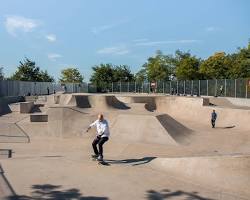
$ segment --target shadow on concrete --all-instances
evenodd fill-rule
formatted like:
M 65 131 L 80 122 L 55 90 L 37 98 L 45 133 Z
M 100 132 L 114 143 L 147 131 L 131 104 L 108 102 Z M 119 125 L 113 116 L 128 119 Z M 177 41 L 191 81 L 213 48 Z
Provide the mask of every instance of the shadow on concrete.
M 32 194 L 31 196 L 21 195 L 20 196 L 18 195 L 10 196 L 5 199 L 10 200 L 42 200 L 40 199 L 47 200 L 52 200 L 56 199 L 61 200 L 76 200 L 74 199 L 81 200 L 108 200 L 108 198 L 106 197 L 85 196 L 82 195 L 78 189 L 73 188 L 64 190 L 60 185 L 42 184 L 44 185 L 33 185 L 32 188 Z
M 76 106 L 80 108 L 91 108 L 91 106 L 89 101 L 89 97 L 90 96 L 82 95 L 77 96 L 79 95 L 75 96 Z
M 220 127 L 216 127 L 216 128 L 221 129 L 229 129 L 237 127 L 234 125 L 231 126 Z
M 131 164 L 133 166 L 146 164 L 150 162 L 156 158 L 157 157 L 142 157 L 144 158 L 135 159 L 131 159 L 115 160 L 105 160 L 107 163 L 112 164 Z
M 33 107 L 31 112 L 34 113 L 39 113 L 43 111 L 39 108 L 44 107 L 44 104 L 35 104 L 34 107 Z
M 184 144 L 188 144 L 189 142 L 188 137 L 192 134 L 192 130 L 188 128 L 174 119 L 170 116 L 166 114 L 161 114 L 163 115 L 157 115 L 156 117 L 161 124 L 170 135 L 177 143 Z
M 149 190 L 147 191 L 147 195 L 146 195 L 148 200 L 160 200 L 171 199 L 175 197 L 176 198 L 191 200 L 216 200 L 214 199 L 208 198 L 200 196 L 198 193 L 199 192 L 187 192 L 180 190 L 175 191 L 171 191 L 167 189 L 161 191 Z
M 154 101 L 151 103 L 146 103 L 145 105 L 145 109 L 151 112 L 154 112 L 156 109 L 156 105 Z
M 126 110 L 131 108 L 124 103 L 120 101 L 114 96 L 106 96 L 106 101 L 108 106 L 109 105 L 111 107 L 116 108 L 114 109 Z
M 0 98 L 0 116 L 3 115 L 10 113 L 11 113 L 11 110 L 7 102 L 4 98 Z

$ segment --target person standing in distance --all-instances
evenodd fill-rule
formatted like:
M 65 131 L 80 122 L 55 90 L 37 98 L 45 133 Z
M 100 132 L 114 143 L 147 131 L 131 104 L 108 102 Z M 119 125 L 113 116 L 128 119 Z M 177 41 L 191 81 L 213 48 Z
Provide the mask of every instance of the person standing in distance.
M 215 128 L 215 123 L 217 118 L 217 114 L 214 109 L 213 112 L 211 114 L 211 120 L 212 128 Z
M 104 119 L 104 118 L 103 114 L 99 114 L 98 117 L 98 119 L 89 125 L 88 129 L 85 131 L 88 132 L 92 127 L 96 127 L 97 135 L 94 140 L 93 139 L 92 146 L 94 151 L 94 155 L 92 155 L 92 158 L 97 158 L 97 160 L 102 161 L 103 161 L 103 144 L 109 140 L 110 133 L 109 128 L 108 121 Z M 99 149 L 98 151 L 97 145 L 98 144 Z

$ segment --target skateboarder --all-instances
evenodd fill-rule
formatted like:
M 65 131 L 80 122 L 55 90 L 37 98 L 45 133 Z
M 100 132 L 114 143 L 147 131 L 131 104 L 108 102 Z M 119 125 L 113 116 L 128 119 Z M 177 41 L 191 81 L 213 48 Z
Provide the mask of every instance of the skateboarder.
M 211 114 L 211 120 L 212 128 L 215 128 L 215 122 L 217 118 L 217 114 L 214 109 L 213 112 Z
M 95 154 L 91 156 L 94 158 L 97 158 L 98 161 L 103 161 L 103 144 L 109 140 L 110 133 L 109 130 L 109 126 L 107 120 L 105 120 L 103 114 L 99 114 L 98 117 L 98 119 L 91 124 L 90 125 L 87 130 L 86 132 L 88 132 L 91 128 L 95 126 L 97 131 L 97 135 L 95 139 L 93 140 L 92 145 L 93 149 Z M 99 150 L 97 149 L 97 145 L 98 143 Z

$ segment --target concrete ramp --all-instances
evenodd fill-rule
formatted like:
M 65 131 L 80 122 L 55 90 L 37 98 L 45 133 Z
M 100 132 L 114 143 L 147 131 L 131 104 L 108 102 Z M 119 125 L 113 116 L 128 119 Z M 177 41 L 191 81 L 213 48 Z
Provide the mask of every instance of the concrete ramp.
M 155 116 L 145 115 L 139 115 L 119 114 L 112 125 L 111 128 L 112 137 L 121 140 L 123 140 L 131 142 L 135 142 L 152 143 L 170 145 L 178 145 L 175 141 L 168 133 L 157 119 Z
M 90 115 L 80 111 L 65 107 L 52 107 L 47 110 L 48 117 L 48 132 L 51 136 L 60 137 L 73 137 L 80 136 L 83 132 L 89 125 L 92 122 L 96 119 L 96 115 Z
M 213 157 L 200 157 L 166 158 L 157 158 L 151 161 L 150 165 L 155 169 L 161 170 L 161 171 L 169 173 L 177 178 L 179 177 L 200 185 L 207 187 L 213 188 L 225 193 L 229 192 L 229 193 L 237 195 L 243 197 L 249 197 L 250 195 L 249 184 L 250 186 L 250 156 L 215 156 Z
M 216 97 L 213 97 L 209 98 L 209 102 L 211 106 L 212 105 L 224 107 L 235 108 L 233 107 L 237 108 L 237 106 L 231 103 L 228 99 L 224 98 Z
M 109 95 L 106 96 L 102 95 L 72 95 L 72 96 L 69 102 L 70 105 L 74 105 L 80 108 L 90 108 L 97 109 L 101 111 L 112 109 L 126 110 L 130 108 L 124 103 L 118 100 L 115 96 Z
M 171 136 L 177 142 L 181 144 L 189 144 L 189 140 L 187 139 L 191 136 L 192 132 L 193 131 L 186 127 L 182 124 L 177 121 L 170 116 L 166 114 L 160 114 L 162 115 L 157 115 L 156 117 L 159 121 L 161 124 L 165 129 Z
M 140 103 L 145 105 L 146 110 L 151 111 L 151 112 L 155 110 L 156 109 L 155 98 L 156 97 L 150 96 L 117 96 L 117 98 L 118 100 L 127 104 L 133 104 L 135 103 L 139 104 Z

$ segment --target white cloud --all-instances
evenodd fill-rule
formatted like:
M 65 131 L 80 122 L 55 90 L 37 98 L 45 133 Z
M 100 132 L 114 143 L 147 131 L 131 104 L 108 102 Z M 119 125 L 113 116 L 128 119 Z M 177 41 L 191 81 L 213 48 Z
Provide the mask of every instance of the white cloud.
M 96 35 L 97 35 L 105 31 L 111 30 L 112 29 L 120 25 L 128 22 L 128 20 L 121 20 L 119 21 L 115 22 L 117 23 L 103 25 L 94 27 L 91 29 L 91 32 Z
M 19 32 L 23 32 L 25 33 L 27 32 L 31 32 L 40 25 L 38 21 L 33 19 L 27 18 L 20 16 L 7 16 L 4 23 L 6 28 L 7 32 L 13 36 L 17 36 L 18 31 Z
M 213 32 L 221 30 L 220 29 L 220 28 L 212 26 L 208 27 L 207 26 L 205 30 L 208 32 Z
M 196 43 L 201 41 L 198 40 L 168 40 L 164 41 L 154 41 L 142 42 L 138 42 L 134 45 L 139 46 L 158 46 L 168 44 L 181 44 Z
M 140 39 L 136 39 L 132 41 L 137 43 L 141 42 L 145 42 L 149 40 L 146 38 L 142 38 Z
M 111 25 L 105 25 L 97 27 L 93 27 L 91 31 L 93 33 L 96 35 L 102 32 L 113 28 L 114 27 L 116 26 L 113 24 L 109 24 Z
M 57 59 L 62 57 L 62 55 L 54 53 L 50 53 L 49 55 L 48 53 L 48 58 L 53 61 L 56 61 Z
M 124 55 L 129 53 L 130 51 L 124 46 L 115 46 L 113 47 L 108 47 L 101 49 L 97 51 L 98 54 L 102 54 L 117 55 Z
M 55 42 L 57 39 L 55 34 L 48 34 L 47 36 L 46 34 L 46 39 L 50 42 Z

